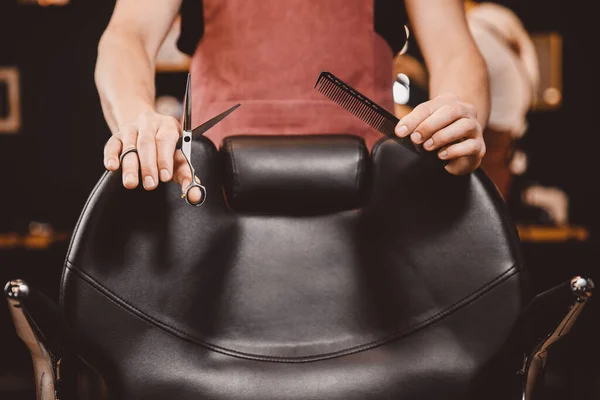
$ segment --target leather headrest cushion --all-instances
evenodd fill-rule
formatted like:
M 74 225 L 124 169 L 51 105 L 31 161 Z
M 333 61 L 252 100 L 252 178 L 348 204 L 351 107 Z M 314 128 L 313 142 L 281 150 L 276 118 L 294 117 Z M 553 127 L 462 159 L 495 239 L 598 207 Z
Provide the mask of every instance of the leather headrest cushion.
M 224 167 L 224 190 L 229 207 L 237 211 L 282 214 L 309 214 L 347 210 L 360 207 L 366 182 L 368 151 L 362 138 L 350 135 L 270 136 L 235 136 L 226 138 L 221 149 Z

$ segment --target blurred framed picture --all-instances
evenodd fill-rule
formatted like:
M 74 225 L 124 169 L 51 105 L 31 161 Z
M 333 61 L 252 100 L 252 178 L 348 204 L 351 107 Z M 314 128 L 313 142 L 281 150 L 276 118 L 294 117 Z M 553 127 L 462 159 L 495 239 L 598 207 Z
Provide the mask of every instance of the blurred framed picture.
M 0 133 L 9 134 L 19 133 L 18 132 L 21 126 L 20 91 L 19 86 L 19 73 L 16 67 L 0 67 Z
M 538 56 L 538 62 L 540 73 L 540 84 L 538 90 L 536 102 L 533 107 L 534 110 L 551 110 L 559 108 L 562 103 L 563 80 L 562 76 L 563 40 L 561 35 L 556 32 L 538 32 L 530 34 Z

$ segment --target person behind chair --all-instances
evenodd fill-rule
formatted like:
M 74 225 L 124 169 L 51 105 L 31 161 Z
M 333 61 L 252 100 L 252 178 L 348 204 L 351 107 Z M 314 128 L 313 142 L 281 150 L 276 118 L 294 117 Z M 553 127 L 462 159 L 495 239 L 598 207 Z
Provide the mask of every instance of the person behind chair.
M 243 106 L 207 134 L 217 146 L 224 136 L 247 134 L 279 134 L 352 133 L 361 135 L 371 148 L 381 135 L 312 89 L 314 82 L 321 70 L 329 70 L 387 109 L 392 109 L 391 81 L 393 56 L 404 44 L 404 24 L 409 23 L 421 47 L 430 75 L 430 99 L 402 118 L 396 128 L 396 134 L 401 137 L 410 136 L 411 140 L 449 162 L 445 168 L 452 174 L 466 174 L 478 168 L 486 150 L 482 134 L 489 112 L 489 92 L 486 66 L 469 32 L 461 0 L 405 0 L 405 8 L 401 2 L 381 0 L 203 0 L 117 0 L 113 15 L 99 43 L 95 77 L 104 114 L 112 133 L 105 147 L 104 162 L 106 168 L 113 171 L 120 168 L 119 156 L 124 149 L 137 148 L 137 154 L 128 154 L 122 161 L 123 185 L 130 190 L 138 186 L 140 173 L 145 190 L 154 190 L 159 182 L 176 181 L 186 188 L 192 178 L 183 156 L 174 148 L 182 130 L 178 120 L 155 113 L 155 56 L 179 10 L 184 21 L 197 20 L 197 26 L 203 26 L 202 38 L 191 46 L 192 60 L 191 67 L 193 94 L 193 120 L 198 124 L 239 102 Z M 190 193 L 191 200 L 196 201 L 201 194 Z M 183 25 L 182 35 L 190 28 Z
M 487 154 L 482 162 L 482 166 L 494 181 L 505 198 L 507 199 L 512 179 L 511 158 L 516 142 L 526 133 L 528 113 L 534 104 L 540 80 L 537 54 L 532 40 L 518 16 L 508 8 L 497 4 L 486 2 L 475 4 L 467 1 L 467 19 L 472 34 L 486 62 L 490 79 L 491 105 L 490 115 L 484 135 L 487 145 Z

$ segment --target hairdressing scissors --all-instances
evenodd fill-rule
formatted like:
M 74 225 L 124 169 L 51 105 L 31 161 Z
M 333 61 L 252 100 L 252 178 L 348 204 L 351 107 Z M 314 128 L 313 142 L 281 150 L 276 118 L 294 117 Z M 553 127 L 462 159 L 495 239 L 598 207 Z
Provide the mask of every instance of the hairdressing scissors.
M 237 108 L 241 105 L 239 103 L 226 111 L 207 121 L 193 130 L 191 128 L 192 107 L 191 98 L 191 74 L 188 74 L 186 89 L 184 99 L 184 107 L 182 129 L 182 134 L 177 143 L 176 149 L 181 149 L 184 156 L 190 169 L 192 181 L 187 187 L 182 195 L 188 204 L 195 206 L 203 204 L 206 198 L 206 188 L 196 179 L 194 167 L 191 162 L 191 143 L 193 139 L 199 137 L 226 117 Z M 192 202 L 189 198 L 189 191 L 197 186 L 201 193 L 200 202 Z

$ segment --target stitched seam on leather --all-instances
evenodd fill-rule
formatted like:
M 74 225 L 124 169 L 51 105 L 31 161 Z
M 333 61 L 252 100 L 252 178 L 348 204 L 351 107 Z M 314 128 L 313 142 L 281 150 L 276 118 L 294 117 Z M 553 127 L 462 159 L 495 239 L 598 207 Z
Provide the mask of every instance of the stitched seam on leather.
M 204 341 L 185 331 L 160 321 L 119 297 L 106 287 L 89 275 L 76 267 L 71 263 L 67 261 L 67 267 L 81 278 L 93 288 L 102 294 L 108 299 L 141 319 L 167 331 L 168 332 L 172 330 L 183 336 L 192 342 L 206 347 L 213 350 L 229 355 L 234 355 L 238 354 L 253 357 L 253 355 L 230 350 Z
M 518 272 L 517 264 L 513 266 L 477 290 L 457 301 L 443 310 L 418 323 L 391 334 L 379 340 L 343 350 L 347 353 L 343 355 L 351 354 L 381 346 L 398 339 L 408 336 L 453 314 L 465 307 L 474 302 L 483 295 L 508 280 Z
M 160 321 L 124 300 L 86 273 L 67 261 L 66 266 L 81 277 L 88 284 L 116 304 L 139 318 L 189 342 L 199 345 L 220 353 L 239 358 L 261 361 L 292 363 L 297 363 L 317 361 L 344 356 L 375 348 L 409 335 L 455 313 L 459 310 L 474 302 L 480 297 L 518 273 L 519 268 L 516 264 L 477 290 L 454 303 L 443 310 L 420 322 L 393 333 L 382 339 L 334 352 L 293 358 L 287 357 L 268 356 L 246 353 L 222 347 L 205 341 L 187 332 Z

